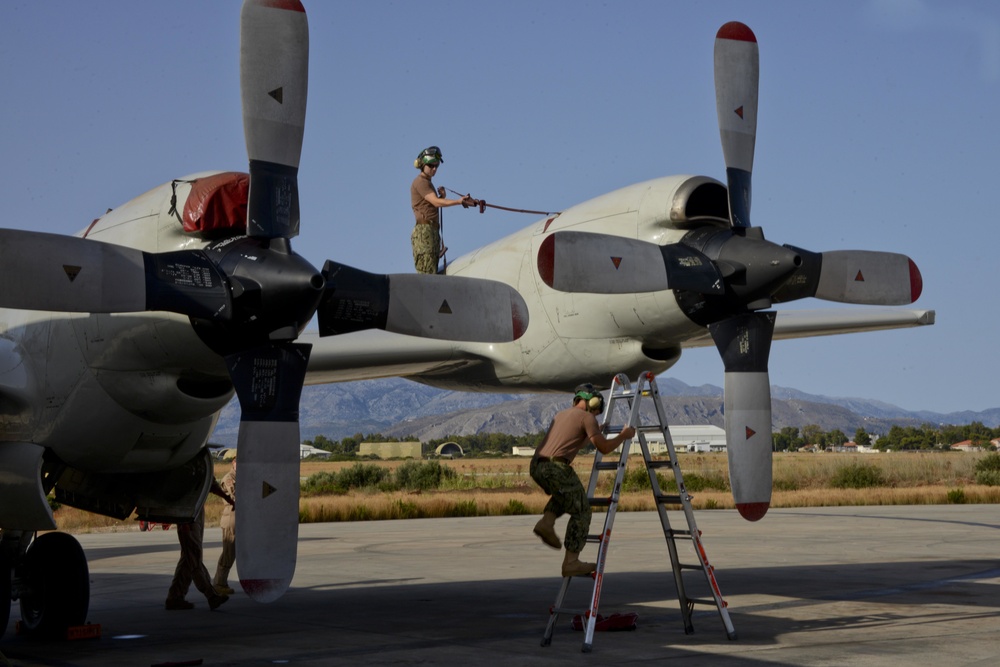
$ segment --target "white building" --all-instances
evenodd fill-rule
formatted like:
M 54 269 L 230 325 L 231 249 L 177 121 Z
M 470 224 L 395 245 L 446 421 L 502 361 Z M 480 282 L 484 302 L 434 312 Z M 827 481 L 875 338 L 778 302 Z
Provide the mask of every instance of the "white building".
M 680 425 L 668 427 L 676 452 L 695 452 L 699 453 L 726 452 L 726 435 L 724 429 L 714 425 Z M 666 446 L 662 433 L 658 432 L 646 432 L 645 437 L 651 454 L 666 454 Z M 512 447 L 513 456 L 532 456 L 535 450 L 533 447 Z M 633 440 L 629 454 L 642 454 L 641 446 L 637 440 Z
M 726 452 L 726 434 L 723 428 L 712 425 L 672 425 L 668 427 L 676 452 L 694 452 L 701 453 Z M 666 452 L 666 446 L 662 433 L 658 432 L 645 433 L 646 440 L 651 454 L 661 454 Z M 634 442 L 630 453 L 641 453 L 641 449 L 638 444 Z

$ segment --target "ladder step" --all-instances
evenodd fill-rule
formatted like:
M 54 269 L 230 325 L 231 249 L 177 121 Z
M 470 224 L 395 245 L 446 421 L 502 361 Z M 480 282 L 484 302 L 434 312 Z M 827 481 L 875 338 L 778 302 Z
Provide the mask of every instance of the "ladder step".
M 678 568 L 682 569 L 703 571 L 704 567 L 700 564 L 688 564 L 678 563 Z
M 597 507 L 605 507 L 610 506 L 612 502 L 612 498 L 609 497 L 605 498 L 589 498 L 589 505 Z
M 690 530 L 683 530 L 671 529 L 669 532 L 669 536 L 673 538 L 691 539 L 692 533 Z
M 655 497 L 657 503 L 664 504 L 682 504 L 682 499 L 680 495 L 672 495 L 662 494 Z
M 707 606 L 717 607 L 716 603 L 714 599 L 688 598 L 687 597 L 688 603 L 692 604 L 709 605 Z M 729 606 L 724 603 L 723 604 L 725 606 Z
M 662 468 L 673 468 L 673 463 L 668 459 L 666 460 L 650 460 L 646 462 L 647 468 L 651 468 L 655 469 Z
M 594 468 L 600 470 L 615 470 L 619 467 L 620 463 L 619 461 L 610 461 L 608 462 L 599 462 L 595 463 Z
M 649 424 L 645 425 L 640 425 L 636 427 L 636 430 L 644 433 L 647 432 L 661 432 L 665 429 L 660 425 L 654 424 Z

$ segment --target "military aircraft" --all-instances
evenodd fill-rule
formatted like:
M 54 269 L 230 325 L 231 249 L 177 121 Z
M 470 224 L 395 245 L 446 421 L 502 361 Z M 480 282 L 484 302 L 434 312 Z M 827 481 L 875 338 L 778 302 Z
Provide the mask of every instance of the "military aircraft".
M 249 172 L 204 172 L 173 180 L 109 212 L 74 237 L 10 229 L 0 230 L 0 565 L 0 599 L 20 600 L 23 630 L 37 634 L 57 633 L 85 621 L 90 599 L 86 558 L 76 539 L 56 529 L 49 500 L 105 515 L 154 522 L 190 521 L 207 496 L 213 473 L 207 441 L 223 407 L 236 395 L 241 407 L 237 561 L 242 588 L 257 601 L 270 602 L 285 592 L 295 571 L 299 459 L 298 402 L 303 385 L 392 376 L 462 390 L 561 390 L 618 373 L 663 372 L 677 362 L 685 348 L 716 344 L 725 363 L 725 410 L 733 493 L 741 515 L 756 521 L 767 511 L 771 488 L 771 414 L 767 366 L 771 340 L 933 324 L 934 312 L 889 307 L 914 303 L 923 288 L 920 273 L 911 259 L 894 253 L 846 250 L 819 253 L 772 243 L 750 221 L 751 174 L 755 141 L 759 68 L 756 38 L 746 25 L 729 22 L 716 34 L 715 73 L 719 122 L 728 183 L 703 176 L 670 176 L 633 185 L 567 209 L 452 262 L 444 275 L 376 275 L 329 260 L 320 271 L 291 249 L 291 240 L 299 233 L 298 166 L 303 137 L 308 67 L 308 26 L 299 0 L 245 0 L 241 15 L 241 90 Z M 774 312 L 771 305 L 809 297 L 882 308 Z M 2 604 L 0 626 L 6 627 L 10 608 Z M 319 331 L 305 331 L 315 316 Z

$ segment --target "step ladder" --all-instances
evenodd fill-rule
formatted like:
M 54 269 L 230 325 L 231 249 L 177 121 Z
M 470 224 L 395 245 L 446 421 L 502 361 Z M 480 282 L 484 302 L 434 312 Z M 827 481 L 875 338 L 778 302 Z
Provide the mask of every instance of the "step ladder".
M 562 607 L 572 578 L 564 577 L 541 642 L 542 647 L 550 645 L 558 615 L 565 613 L 581 614 L 585 631 L 582 652 L 591 653 L 610 539 L 633 438 L 638 439 L 667 546 L 686 635 L 694 632 L 692 617 L 695 605 L 710 605 L 716 608 L 724 625 L 728 639 L 735 640 L 737 636 L 711 566 L 708 561 L 691 505 L 692 496 L 687 493 L 669 431 L 654 375 L 647 372 L 640 375 L 633 390 L 628 378 L 623 373 L 615 376 L 604 413 L 603 428 L 606 435 L 620 433 L 624 426 L 612 427 L 613 416 L 627 408 L 628 414 L 626 424 L 636 428 L 636 436 L 621 444 L 619 461 L 604 461 L 601 452 L 596 452 L 587 492 L 592 507 L 607 507 L 602 533 L 588 536 L 587 541 L 599 544 L 593 588 L 588 608 L 581 610 Z M 683 574 L 692 571 L 699 571 L 704 574 L 711 598 L 688 597 Z M 645 433 L 661 432 L 669 455 L 668 460 L 653 460 Z M 594 497 L 600 472 L 616 470 L 612 492 L 609 497 Z M 669 495 L 662 492 L 656 473 L 661 467 L 673 470 L 678 493 Z M 689 529 L 681 530 L 671 528 L 666 505 L 679 505 L 683 511 Z M 680 562 L 677 539 L 691 542 L 696 563 L 688 564 Z M 642 424 L 640 409 L 646 399 L 652 399 L 656 415 L 656 423 Z

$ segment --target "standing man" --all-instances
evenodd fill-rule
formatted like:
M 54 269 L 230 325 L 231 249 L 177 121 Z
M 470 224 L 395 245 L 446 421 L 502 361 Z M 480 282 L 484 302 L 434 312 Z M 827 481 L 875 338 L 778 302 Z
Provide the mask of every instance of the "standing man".
M 194 604 L 184 599 L 193 580 L 197 589 L 206 596 L 210 609 L 214 610 L 228 600 L 228 595 L 220 594 L 215 590 L 203 560 L 204 504 L 202 504 L 193 522 L 177 524 L 177 534 L 181 549 L 181 555 L 174 574 L 165 604 L 166 610 L 184 610 L 193 608 Z M 227 495 L 213 478 L 210 492 L 221 497 L 231 505 L 236 502 Z
M 561 570 L 563 577 L 582 576 L 595 571 L 597 564 L 579 561 L 579 556 L 586 542 L 592 515 L 590 503 L 580 479 L 571 466 L 573 460 L 588 440 L 603 454 L 610 453 L 626 440 L 634 436 L 636 430 L 628 425 L 614 438 L 608 439 L 604 436 L 595 416 L 603 411 L 603 396 L 589 383 L 576 387 L 572 406 L 556 414 L 545 438 L 536 451 L 529 468 L 531 477 L 551 498 L 545 507 L 543 516 L 532 530 L 546 544 L 555 549 L 561 548 L 562 544 L 555 532 L 554 521 L 564 513 L 571 515 L 565 534 L 565 555 Z
M 431 180 L 443 162 L 442 153 L 436 145 L 423 150 L 414 162 L 414 166 L 421 171 L 411 184 L 411 206 L 414 212 L 416 222 L 411 239 L 415 268 L 418 273 L 431 274 L 437 273 L 439 257 L 444 253 L 441 246 L 439 209 L 460 204 L 464 207 L 475 206 L 475 200 L 468 196 L 458 199 L 443 199 L 444 190 L 436 191 Z
M 228 585 L 229 573 L 235 561 L 235 491 L 237 461 L 234 457 L 231 469 L 223 478 L 220 484 L 223 490 L 234 502 L 233 504 L 227 503 L 223 509 L 220 521 L 220 526 L 222 530 L 222 552 L 219 558 L 213 584 L 216 592 L 222 595 L 232 595 L 236 591 Z

